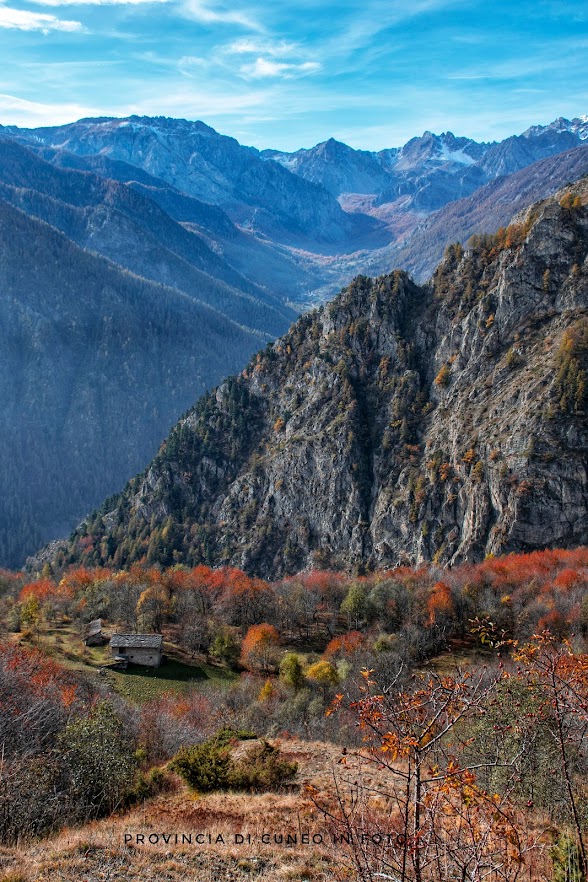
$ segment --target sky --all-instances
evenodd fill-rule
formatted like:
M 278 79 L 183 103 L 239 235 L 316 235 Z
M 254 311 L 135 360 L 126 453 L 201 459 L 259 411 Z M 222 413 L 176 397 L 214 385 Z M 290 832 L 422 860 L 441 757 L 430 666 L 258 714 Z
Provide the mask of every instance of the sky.
M 450 131 L 482 141 L 498 140 L 554 118 L 588 115 L 588 3 L 584 0 L 363 0 L 229 1 L 213 0 L 0 0 L 0 124 L 28 126 L 63 124 L 86 116 L 158 115 L 200 120 L 248 145 L 292 151 L 334 137 L 356 148 L 372 150 L 398 146 L 425 131 Z

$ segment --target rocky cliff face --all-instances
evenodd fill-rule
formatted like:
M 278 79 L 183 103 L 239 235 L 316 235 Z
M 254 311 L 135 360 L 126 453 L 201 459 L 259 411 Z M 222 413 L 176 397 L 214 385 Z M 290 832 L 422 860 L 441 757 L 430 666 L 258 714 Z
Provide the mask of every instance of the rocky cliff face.
M 232 564 L 269 577 L 310 565 L 359 568 L 433 559 L 441 563 L 481 559 L 487 554 L 588 542 L 588 212 L 579 204 L 588 197 L 586 180 L 569 193 L 539 204 L 505 231 L 477 239 L 471 250 L 451 247 L 429 283 L 418 287 L 401 271 L 373 280 L 360 277 L 330 305 L 302 317 L 287 335 L 258 355 L 244 371 L 201 400 L 175 428 L 148 469 L 79 528 L 71 541 L 49 550 L 55 565 L 76 561 L 127 565 L 133 561 Z

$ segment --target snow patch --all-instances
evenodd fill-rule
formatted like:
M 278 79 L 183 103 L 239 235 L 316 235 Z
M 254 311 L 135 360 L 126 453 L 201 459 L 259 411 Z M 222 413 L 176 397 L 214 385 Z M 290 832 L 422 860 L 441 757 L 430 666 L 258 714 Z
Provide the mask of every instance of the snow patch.
M 440 146 L 440 152 L 439 154 L 440 158 L 460 164 L 469 166 L 475 164 L 476 160 L 467 154 L 462 150 L 450 150 L 446 144 L 442 143 Z

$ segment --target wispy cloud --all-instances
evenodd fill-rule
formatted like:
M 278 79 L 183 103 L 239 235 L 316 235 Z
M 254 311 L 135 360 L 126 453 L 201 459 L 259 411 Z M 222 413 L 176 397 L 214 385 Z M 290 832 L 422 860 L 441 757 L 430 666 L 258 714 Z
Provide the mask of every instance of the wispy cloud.
M 321 62 L 307 58 L 309 52 L 297 42 L 282 40 L 277 40 L 255 37 L 244 37 L 221 47 L 220 53 L 226 60 L 234 56 L 241 58 L 248 55 L 252 56 L 250 61 L 241 64 L 236 72 L 245 79 L 257 79 L 270 78 L 293 79 L 310 75 L 319 71 L 322 67 Z
M 229 55 L 243 55 L 247 54 L 258 55 L 263 55 L 282 58 L 290 56 L 300 50 L 299 44 L 294 42 L 288 42 L 284 40 L 278 41 L 248 37 L 244 37 L 222 47 L 222 53 Z
M 177 62 L 176 67 L 181 73 L 190 74 L 195 70 L 202 70 L 208 68 L 210 65 L 210 59 L 198 56 L 182 56 Z
M 548 71 L 569 70 L 575 65 L 584 63 L 583 54 L 588 46 L 588 40 L 578 40 L 562 44 L 554 43 L 544 47 L 539 47 L 533 56 L 521 57 L 500 62 L 489 60 L 482 66 L 452 72 L 445 75 L 448 80 L 515 80 L 526 79 L 532 76 L 543 75 Z
M 309 75 L 315 73 L 321 69 L 321 64 L 318 62 L 304 62 L 299 64 L 280 62 L 262 57 L 258 57 L 253 63 L 243 65 L 240 69 L 240 75 L 248 79 L 275 78 L 291 79 Z
M 324 49 L 327 54 L 341 57 L 366 47 L 382 32 L 394 27 L 408 22 L 422 15 L 439 12 L 452 7 L 467 5 L 470 0 L 413 0 L 409 4 L 403 0 L 375 0 L 367 4 L 337 29 L 336 25 L 331 40 L 324 44 Z
M 170 0 L 30 0 L 30 2 L 40 5 L 50 7 L 73 6 L 71 5 L 102 6 L 136 5 L 155 2 L 166 3 Z
M 227 25 L 234 24 L 253 31 L 261 32 L 265 29 L 258 21 L 246 12 L 219 5 L 214 6 L 204 0 L 185 0 L 179 10 L 189 18 L 206 25 L 223 24 Z
M 84 26 L 78 21 L 62 20 L 53 15 L 6 7 L 0 3 L 0 28 L 11 29 L 23 31 L 39 31 L 47 34 L 52 31 L 73 32 L 84 32 Z
M 67 123 L 80 118 L 102 115 L 103 109 L 81 105 L 76 103 L 45 103 L 26 100 L 13 95 L 0 93 L 0 116 L 3 120 L 10 120 L 11 124 L 30 126 L 54 125 Z

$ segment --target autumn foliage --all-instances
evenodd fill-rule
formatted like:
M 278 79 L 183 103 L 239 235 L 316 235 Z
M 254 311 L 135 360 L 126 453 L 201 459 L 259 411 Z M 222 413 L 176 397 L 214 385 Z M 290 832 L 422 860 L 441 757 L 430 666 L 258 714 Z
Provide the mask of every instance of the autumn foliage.
M 276 650 L 279 644 L 279 635 L 275 627 L 266 623 L 250 626 L 242 643 L 241 654 L 241 661 L 244 666 L 252 670 L 268 671 L 272 666 L 276 657 Z

